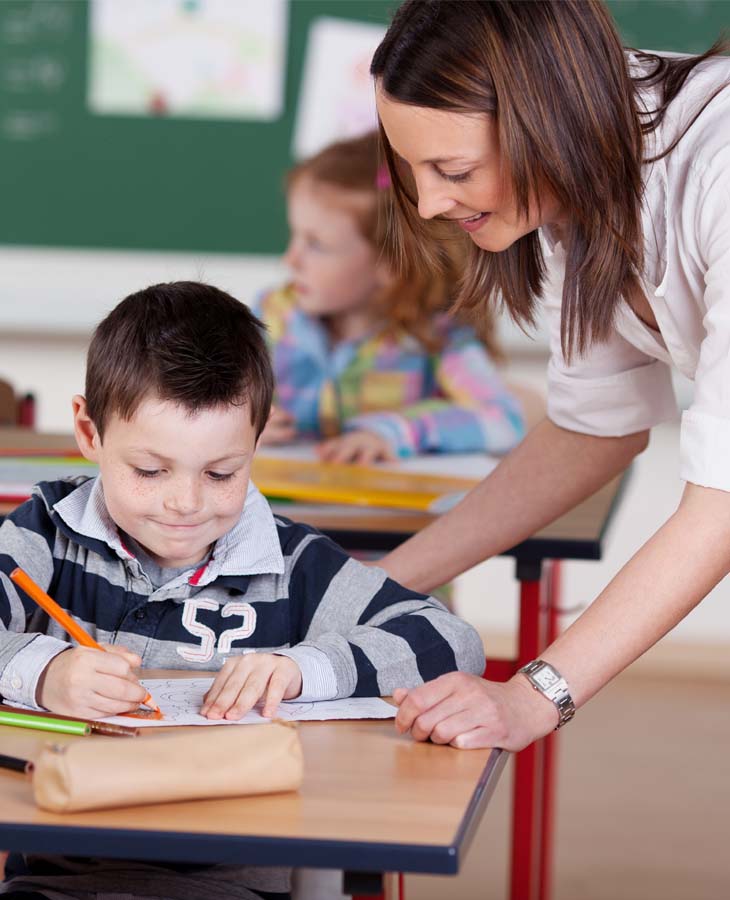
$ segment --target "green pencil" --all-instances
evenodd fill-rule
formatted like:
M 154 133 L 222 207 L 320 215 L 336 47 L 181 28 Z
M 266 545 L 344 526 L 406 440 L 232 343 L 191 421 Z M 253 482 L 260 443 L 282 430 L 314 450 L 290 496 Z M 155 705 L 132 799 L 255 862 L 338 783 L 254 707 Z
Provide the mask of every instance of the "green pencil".
M 16 726 L 53 732 L 77 735 L 90 735 L 91 727 L 89 723 L 56 718 L 42 718 L 20 712 L 9 712 L 0 710 L 0 725 Z

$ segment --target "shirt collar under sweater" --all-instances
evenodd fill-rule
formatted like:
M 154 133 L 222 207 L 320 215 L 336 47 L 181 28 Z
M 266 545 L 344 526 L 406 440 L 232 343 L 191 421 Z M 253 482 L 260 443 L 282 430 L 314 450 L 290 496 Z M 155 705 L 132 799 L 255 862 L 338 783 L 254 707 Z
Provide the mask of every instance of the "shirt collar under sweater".
M 266 500 L 253 483 L 249 482 L 245 505 L 238 523 L 215 543 L 210 560 L 201 573 L 195 570 L 199 567 L 191 566 L 191 577 L 195 575 L 197 584 L 203 586 L 222 576 L 232 576 L 268 574 L 283 574 L 284 560 L 273 514 Z M 105 503 L 101 476 L 83 482 L 65 498 L 54 504 L 53 508 L 67 526 L 79 535 L 102 541 L 123 560 L 133 558 L 133 554 L 123 544 L 116 525 L 110 517 Z

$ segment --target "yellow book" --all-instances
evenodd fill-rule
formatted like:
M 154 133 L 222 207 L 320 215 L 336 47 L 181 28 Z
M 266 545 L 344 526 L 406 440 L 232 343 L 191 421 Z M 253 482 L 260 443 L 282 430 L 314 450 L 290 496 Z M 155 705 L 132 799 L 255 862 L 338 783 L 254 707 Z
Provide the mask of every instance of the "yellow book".
M 256 456 L 253 463 L 252 480 L 268 499 L 285 499 L 294 501 L 360 505 L 439 513 L 444 512 L 460 499 L 462 494 L 476 485 L 480 479 L 396 471 L 380 467 L 320 462 L 288 458 Z M 0 454 L 0 502 L 21 502 L 29 497 L 34 483 L 68 476 L 97 474 L 97 467 L 82 457 L 69 455 L 13 456 Z
M 270 499 L 286 499 L 296 501 L 350 504 L 423 511 L 439 511 L 440 507 L 454 495 L 460 495 L 474 487 L 479 480 L 427 474 L 401 472 L 370 466 L 317 462 L 259 456 L 253 460 L 252 479 L 262 493 Z

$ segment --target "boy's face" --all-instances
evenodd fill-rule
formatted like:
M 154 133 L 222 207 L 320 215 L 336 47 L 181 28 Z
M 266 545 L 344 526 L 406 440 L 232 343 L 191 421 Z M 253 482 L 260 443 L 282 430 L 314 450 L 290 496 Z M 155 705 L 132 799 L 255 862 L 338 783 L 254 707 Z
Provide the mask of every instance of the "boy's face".
M 136 540 L 161 567 L 193 565 L 204 558 L 210 546 L 238 522 L 244 505 L 257 440 L 248 405 L 227 405 L 204 410 L 191 415 L 180 405 L 154 397 L 144 399 L 129 422 L 113 414 L 106 425 L 103 442 L 88 415 L 84 397 L 76 396 L 73 401 L 76 437 L 83 454 L 99 464 L 107 509 L 117 526 Z

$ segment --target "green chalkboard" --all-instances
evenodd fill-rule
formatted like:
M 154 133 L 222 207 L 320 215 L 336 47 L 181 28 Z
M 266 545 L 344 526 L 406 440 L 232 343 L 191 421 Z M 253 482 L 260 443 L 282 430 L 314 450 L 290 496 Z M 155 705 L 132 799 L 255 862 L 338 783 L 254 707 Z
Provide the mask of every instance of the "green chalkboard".
M 279 253 L 287 240 L 281 177 L 291 162 L 292 133 L 307 36 L 311 22 L 322 15 L 380 24 L 386 23 L 398 0 L 294 0 L 290 3 L 284 113 L 272 122 L 94 115 L 87 106 L 89 3 L 84 0 L 1 0 L 0 13 L 0 244 L 250 253 Z M 695 52 L 709 45 L 730 20 L 730 0 L 617 0 L 609 3 L 628 45 Z M 268 0 L 230 0 L 234 2 L 264 3 Z

